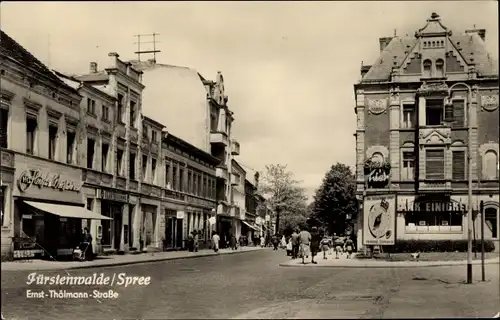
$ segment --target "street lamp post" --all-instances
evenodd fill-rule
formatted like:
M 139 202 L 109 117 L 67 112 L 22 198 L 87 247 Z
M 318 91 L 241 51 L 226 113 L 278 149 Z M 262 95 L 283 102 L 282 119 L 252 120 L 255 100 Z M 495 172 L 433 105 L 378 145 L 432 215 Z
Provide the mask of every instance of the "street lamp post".
M 461 82 L 456 83 L 449 87 L 448 92 L 448 104 L 451 104 L 452 90 L 455 86 L 461 85 L 467 88 L 468 92 L 466 109 L 467 107 L 467 118 L 468 136 L 467 155 L 468 177 L 468 197 L 467 220 L 467 237 L 468 241 L 467 260 L 467 283 L 470 284 L 472 283 L 472 226 L 473 222 L 472 217 L 472 168 L 471 163 L 472 157 L 471 153 L 472 149 L 472 121 L 471 123 L 472 115 L 471 107 L 472 93 L 472 89 L 468 84 Z

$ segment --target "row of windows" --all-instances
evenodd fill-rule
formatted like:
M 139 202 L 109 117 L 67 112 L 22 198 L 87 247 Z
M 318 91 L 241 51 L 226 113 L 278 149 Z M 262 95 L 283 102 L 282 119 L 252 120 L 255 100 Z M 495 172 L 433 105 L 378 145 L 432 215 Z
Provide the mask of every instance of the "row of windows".
M 424 48 L 445 47 L 444 46 L 444 42 L 443 40 L 440 40 L 436 41 L 424 41 L 423 44 Z
M 445 179 L 445 152 L 443 148 L 439 150 L 425 150 L 425 179 L 432 180 L 441 180 Z M 466 161 L 466 155 L 465 151 L 460 151 L 452 151 L 452 180 L 467 180 Z M 401 180 L 412 181 L 415 179 L 415 153 L 411 151 L 404 151 L 402 154 L 402 167 L 400 173 Z M 495 151 L 489 150 L 484 155 L 485 168 L 483 168 L 483 179 L 490 180 L 498 179 L 498 157 Z
M 426 78 L 437 77 L 441 78 L 444 77 L 444 60 L 442 59 L 437 59 L 434 64 L 430 59 L 427 59 L 423 61 L 423 72 L 422 77 Z
M 167 163 L 165 166 L 165 172 L 167 173 L 165 177 L 165 184 L 174 190 L 188 193 L 202 197 L 216 199 L 216 179 L 190 167 L 185 167 L 176 162 L 172 162 L 171 164 Z
M 461 128 L 466 126 L 465 115 L 466 115 L 465 104 L 465 100 L 453 100 L 451 105 L 445 107 L 444 99 L 426 99 L 425 118 L 425 126 L 437 126 L 442 125 L 446 122 L 450 124 L 452 128 Z M 403 105 L 401 127 L 407 129 L 412 128 L 416 128 L 417 124 L 417 111 L 414 103 Z

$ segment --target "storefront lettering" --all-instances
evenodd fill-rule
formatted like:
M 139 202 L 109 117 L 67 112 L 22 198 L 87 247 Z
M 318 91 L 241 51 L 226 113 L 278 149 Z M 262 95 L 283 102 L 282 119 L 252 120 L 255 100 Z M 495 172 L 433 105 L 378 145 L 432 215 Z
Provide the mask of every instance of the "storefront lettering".
M 403 211 L 410 211 L 419 212 L 423 211 L 428 212 L 465 212 L 467 209 L 466 204 L 457 202 L 421 202 L 419 203 L 417 202 L 408 208 L 403 208 L 402 212 Z
M 32 186 L 36 186 L 39 188 L 50 188 L 62 191 L 67 191 L 80 192 L 81 188 L 81 183 L 66 179 L 62 179 L 60 174 L 55 174 L 45 173 L 39 170 L 26 170 L 21 173 L 18 179 L 18 186 L 20 191 L 24 192 Z
M 115 192 L 108 191 L 106 190 L 102 190 L 101 193 L 101 198 L 105 200 L 115 201 L 122 202 L 129 202 L 128 195 L 128 194 L 119 193 Z

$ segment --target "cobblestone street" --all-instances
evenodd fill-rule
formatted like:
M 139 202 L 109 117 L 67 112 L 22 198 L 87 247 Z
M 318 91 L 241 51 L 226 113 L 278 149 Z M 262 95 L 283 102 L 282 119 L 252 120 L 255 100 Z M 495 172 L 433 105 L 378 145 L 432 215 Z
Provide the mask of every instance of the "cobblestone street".
M 40 286 L 27 286 L 26 281 L 29 271 L 2 271 L 2 311 L 6 319 L 61 319 L 78 318 L 82 319 L 111 318 L 155 319 L 176 318 L 379 318 L 416 317 L 490 317 L 498 312 L 499 279 L 498 264 L 487 265 L 487 282 L 464 286 L 465 266 L 421 268 L 371 268 L 279 268 L 279 264 L 287 260 L 282 251 L 276 252 L 267 249 L 233 255 L 224 255 L 95 269 L 68 270 L 71 276 L 91 275 L 96 272 L 103 272 L 108 276 L 123 272 L 130 276 L 151 276 L 151 285 L 141 287 L 137 286 L 106 288 L 99 288 L 102 292 L 113 289 L 120 295 L 116 300 L 91 299 L 85 301 L 69 299 L 26 299 L 26 290 L 40 291 Z M 82 291 L 84 287 L 46 286 L 43 289 L 65 289 L 69 291 Z M 43 275 L 66 275 L 65 271 L 42 271 Z M 480 266 L 474 266 L 475 279 L 480 279 Z M 98 288 L 89 287 L 85 291 L 91 291 Z

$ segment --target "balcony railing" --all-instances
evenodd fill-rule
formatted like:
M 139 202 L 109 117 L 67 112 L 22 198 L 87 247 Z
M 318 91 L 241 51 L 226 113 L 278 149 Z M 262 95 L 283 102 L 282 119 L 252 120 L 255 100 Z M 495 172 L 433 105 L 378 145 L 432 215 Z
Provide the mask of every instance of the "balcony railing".
M 216 177 L 219 178 L 226 180 L 228 180 L 228 175 L 229 177 L 228 171 L 226 167 L 218 166 L 220 167 L 216 167 Z
M 229 143 L 228 137 L 226 133 L 225 132 L 221 132 L 217 131 L 215 132 L 211 132 L 210 137 L 210 142 L 213 144 L 221 144 L 225 146 L 227 146 Z
M 221 203 L 217 206 L 217 214 L 221 214 L 226 215 L 230 214 L 229 210 L 229 206 L 225 204 Z

